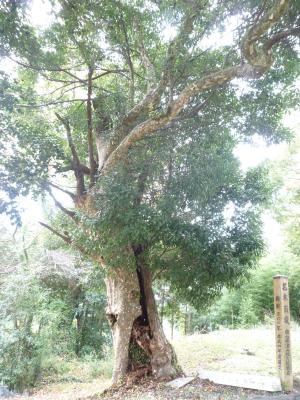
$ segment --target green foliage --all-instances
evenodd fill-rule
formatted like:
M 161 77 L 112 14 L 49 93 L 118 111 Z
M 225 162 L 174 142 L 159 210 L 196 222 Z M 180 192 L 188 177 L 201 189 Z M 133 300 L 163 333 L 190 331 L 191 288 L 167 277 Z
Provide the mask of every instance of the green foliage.
M 239 288 L 223 291 L 222 296 L 208 309 L 206 313 L 201 312 L 193 318 L 194 329 L 200 330 L 204 328 L 210 330 L 216 329 L 220 326 L 224 326 L 232 328 L 243 327 L 251 327 L 268 321 L 269 317 L 274 315 L 274 306 L 273 277 L 276 275 L 287 275 L 289 278 L 290 304 L 291 315 L 298 323 L 300 314 L 299 315 L 300 306 L 298 296 L 300 277 L 299 259 L 285 249 L 282 253 L 267 257 L 263 259 L 258 268 L 252 271 L 248 280 L 240 284 Z
M 295 135 L 294 139 L 285 150 L 281 157 L 280 162 L 272 165 L 272 172 L 281 184 L 281 189 L 278 194 L 275 212 L 277 219 L 282 226 L 286 239 L 285 245 L 289 247 L 290 251 L 294 254 L 299 257 L 300 253 L 300 245 L 299 206 L 300 200 L 299 177 L 299 150 L 300 152 L 299 142 L 300 138 L 299 133 L 299 120 L 296 113 L 294 116 L 295 120 L 293 124 Z
M 105 317 L 105 301 L 101 274 L 90 265 L 78 260 L 74 254 L 57 249 L 47 250 L 41 247 L 47 245 L 47 240 L 41 240 L 43 235 L 36 239 L 37 232 L 28 231 L 26 226 L 20 231 L 15 232 L 14 236 L 9 235 L 9 229 L 1 225 L 4 239 L 1 243 L 3 254 L 8 256 L 1 258 L 0 269 L 1 276 L 0 311 L 0 379 L 11 388 L 21 391 L 34 385 L 40 378 L 61 373 L 62 361 L 57 365 L 57 359 L 67 358 L 71 359 L 77 356 L 85 356 L 89 355 L 95 359 L 103 357 L 104 346 L 110 343 L 110 337 Z M 22 253 L 26 251 L 26 258 Z
M 129 345 L 129 355 L 130 359 L 136 367 L 136 365 L 146 365 L 150 363 L 150 360 L 148 356 L 144 350 L 139 346 L 135 343 L 131 342 Z
M 290 271 L 289 280 L 290 300 L 290 304 L 292 315 L 296 321 L 300 321 L 300 303 L 299 296 L 300 280 L 300 276 L 299 259 L 297 259 L 297 267 L 292 268 Z
M 106 301 L 106 297 L 104 294 L 104 288 L 101 274 L 95 272 L 88 275 L 87 279 L 82 284 L 81 292 L 77 298 L 75 306 L 75 315 L 77 326 L 76 332 L 75 351 L 78 356 L 82 356 L 90 354 L 97 358 L 101 358 L 103 355 L 103 347 L 111 342 L 108 325 L 105 314 Z
M 95 358 L 92 354 L 86 355 L 80 360 L 87 363 L 88 363 L 90 370 L 89 374 L 92 379 L 99 378 L 99 376 L 101 376 L 107 379 L 110 379 L 112 375 L 113 367 L 113 356 L 110 351 L 109 353 L 102 357 L 101 359 L 97 358 Z
M 194 139 L 183 145 L 190 132 L 182 132 L 183 137 L 178 133 L 177 152 L 168 147 L 176 143 L 175 139 L 166 143 L 154 153 L 146 146 L 142 149 L 135 150 L 130 167 L 123 165 L 116 176 L 107 175 L 98 191 L 101 195 L 94 198 L 97 214 L 91 217 L 84 214 L 80 215 L 82 223 L 94 232 L 92 236 L 83 235 L 81 230 L 73 230 L 74 240 L 79 242 L 92 253 L 101 253 L 110 267 L 121 267 L 125 265 L 133 268 L 135 264 L 132 253 L 125 251 L 133 244 L 144 243 L 147 260 L 153 270 L 162 270 L 161 276 L 171 284 L 172 291 L 176 291 L 177 295 L 199 307 L 214 298 L 220 291 L 224 284 L 229 284 L 247 271 L 261 254 L 263 247 L 259 217 L 263 205 L 267 204 L 271 191 L 264 168 L 257 168 L 243 175 L 238 169 L 238 162 L 232 155 L 233 143 L 228 143 L 227 138 L 217 137 L 214 144 L 210 139 Z M 164 175 L 166 157 L 172 158 L 172 176 Z M 136 200 L 139 195 L 139 178 L 145 176 L 143 183 L 143 199 L 138 205 Z M 143 156 L 147 159 L 146 165 L 140 161 Z M 183 163 L 187 167 L 182 170 Z
M 1 314 L 1 323 L 0 328 L 1 332 L 0 353 L 0 379 L 11 388 L 21 390 L 34 384 L 40 372 L 41 360 L 50 349 L 52 344 L 49 340 L 49 329 L 50 327 L 54 335 L 59 331 L 53 314 L 49 313 L 45 305 L 48 301 L 48 293 L 41 289 L 35 277 L 30 274 L 28 270 L 26 271 L 20 271 L 12 277 L 1 288 L 0 306 Z
M 100 358 L 103 354 L 101 350 L 105 343 L 110 343 L 110 338 L 104 314 L 104 304 L 103 295 L 100 295 L 90 287 L 81 293 L 81 302 L 74 298 L 71 292 L 62 287 L 58 288 L 42 281 L 29 271 L 20 269 L 13 278 L 8 278 L 2 286 L 0 301 L 1 309 L 0 378 L 4 383 L 17 390 L 22 390 L 34 385 L 44 371 L 47 375 L 52 368 L 49 362 L 47 366 L 44 361 L 56 355 L 72 358 L 75 354 L 80 355 L 91 354 L 94 358 Z M 73 322 L 81 316 L 81 323 L 80 328 Z M 79 313 L 84 312 L 85 319 Z
M 34 385 L 41 371 L 41 360 L 46 347 L 44 342 L 39 343 L 36 338 L 29 335 L 28 332 L 17 331 L 13 333 L 9 332 L 2 336 L 0 340 L 0 362 L 1 372 L 0 376 L 1 380 L 4 384 L 8 385 L 10 389 L 20 390 L 21 391 Z
M 258 317 L 257 314 L 257 309 L 255 308 L 254 301 L 252 298 L 243 298 L 240 308 L 239 312 L 240 320 L 240 325 L 245 328 L 252 327 L 256 325 L 260 322 Z

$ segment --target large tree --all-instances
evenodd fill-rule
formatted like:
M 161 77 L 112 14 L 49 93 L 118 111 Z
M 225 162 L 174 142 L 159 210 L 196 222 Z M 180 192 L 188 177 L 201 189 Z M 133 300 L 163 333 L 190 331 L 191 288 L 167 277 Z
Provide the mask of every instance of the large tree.
M 36 28 L 30 21 L 27 1 L 3 0 L 0 5 L 0 53 L 19 67 L 12 78 L 2 73 L 0 92 L 1 116 L 1 190 L 7 193 L 0 207 L 18 221 L 16 208 L 18 195 L 48 193 L 66 217 L 60 227 L 43 225 L 99 264 L 106 274 L 107 298 L 107 315 L 111 324 L 115 351 L 114 382 L 131 370 L 146 365 L 155 376 L 168 376 L 176 372 L 176 359 L 160 325 L 152 289 L 153 278 L 165 279 L 178 296 L 197 305 L 208 301 L 225 285 L 229 285 L 252 266 L 262 250 L 260 212 L 268 198 L 269 190 L 263 169 L 259 168 L 243 173 L 232 151 L 239 141 L 258 133 L 270 141 L 280 141 L 289 134 L 280 124 L 285 109 L 296 104 L 297 94 L 292 85 L 299 71 L 296 48 L 299 31 L 299 2 L 284 0 L 177 1 L 51 0 L 54 20 L 47 29 Z M 70 209 L 55 197 L 59 189 L 74 200 L 74 207 Z M 61 186 L 63 176 L 76 183 L 74 192 Z M 218 43 L 223 33 L 235 29 L 226 46 Z

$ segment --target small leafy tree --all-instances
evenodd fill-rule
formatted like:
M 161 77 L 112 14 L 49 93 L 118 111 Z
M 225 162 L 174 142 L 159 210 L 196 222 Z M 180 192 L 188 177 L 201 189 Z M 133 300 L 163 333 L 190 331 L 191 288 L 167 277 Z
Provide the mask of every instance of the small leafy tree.
M 105 318 L 105 298 L 103 290 L 103 279 L 100 273 L 81 261 L 73 254 L 60 249 L 46 250 L 47 239 L 36 241 L 30 236 L 23 243 L 25 227 L 21 230 L 14 232 L 13 238 L 7 231 L 3 245 L 4 254 L 9 254 L 11 258 L 5 257 L 0 261 L 1 280 L 0 307 L 0 380 L 13 389 L 20 390 L 33 386 L 44 372 L 44 365 L 56 369 L 55 360 L 59 357 L 73 357 L 77 355 L 93 354 L 94 357 L 101 357 L 104 344 L 110 342 L 108 327 Z M 37 236 L 35 231 L 33 237 Z
M 17 274 L 2 286 L 0 300 L 0 314 L 1 320 L 0 329 L 1 333 L 0 346 L 0 379 L 11 388 L 21 390 L 34 384 L 41 370 L 41 363 L 44 356 L 49 350 L 50 346 L 49 337 L 47 331 L 54 322 L 53 318 L 53 314 L 49 313 L 46 307 L 48 294 L 39 285 L 37 280 L 27 271 L 21 271 L 19 270 Z
M 202 313 L 202 320 L 210 319 L 214 328 L 219 325 L 233 328 L 242 326 L 245 327 L 254 326 L 260 323 L 264 323 L 269 317 L 274 315 L 274 302 L 273 279 L 274 275 L 287 275 L 289 278 L 290 304 L 291 314 L 295 321 L 299 321 L 299 312 L 300 308 L 298 296 L 299 280 L 299 260 L 296 256 L 289 252 L 287 248 L 283 247 L 280 251 L 263 259 L 255 270 L 251 272 L 249 278 L 238 287 L 229 291 L 225 290 L 220 298 L 206 312 Z

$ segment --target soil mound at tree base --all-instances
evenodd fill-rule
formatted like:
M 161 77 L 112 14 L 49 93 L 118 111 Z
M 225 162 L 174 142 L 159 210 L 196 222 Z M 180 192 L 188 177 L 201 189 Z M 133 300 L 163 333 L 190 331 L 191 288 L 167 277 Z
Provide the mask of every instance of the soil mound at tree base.
M 173 389 L 166 385 L 166 382 L 157 382 L 150 378 L 141 379 L 138 384 L 113 386 L 101 394 L 93 396 L 84 400 L 115 400 L 113 399 L 136 400 L 140 399 L 147 400 L 233 400 L 242 400 L 246 399 L 255 400 L 300 400 L 300 393 L 285 395 L 277 393 L 272 394 L 265 392 L 255 390 L 231 387 L 213 384 L 207 380 L 195 379 L 191 383 L 180 389 Z

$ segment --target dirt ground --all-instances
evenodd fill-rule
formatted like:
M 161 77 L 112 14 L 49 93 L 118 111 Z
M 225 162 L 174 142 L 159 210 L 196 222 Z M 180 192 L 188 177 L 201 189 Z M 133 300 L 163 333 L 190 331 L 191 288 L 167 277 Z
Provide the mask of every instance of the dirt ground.
M 276 376 L 274 327 L 270 326 L 254 329 L 246 329 L 217 331 L 204 335 L 197 334 L 180 338 L 173 343 L 180 363 L 186 375 L 195 376 L 199 367 L 211 370 L 251 374 Z M 156 383 L 148 379 L 140 385 L 124 386 L 117 390 L 104 392 L 110 387 L 110 379 L 100 374 L 92 377 L 84 372 L 88 367 L 79 363 L 76 368 L 76 373 L 72 369 L 64 376 L 59 376 L 57 382 L 46 384 L 29 395 L 9 397 L 13 400 L 110 400 L 116 399 L 125 400 L 187 400 L 220 400 L 253 399 L 267 395 L 267 393 L 211 384 L 207 381 L 196 379 L 190 384 L 179 390 L 172 389 L 163 383 Z M 300 327 L 294 327 L 291 337 L 292 341 L 293 372 L 295 381 L 300 382 Z M 296 388 L 296 393 L 300 391 Z M 272 394 L 267 396 L 272 398 Z
M 157 384 L 157 383 L 150 381 L 146 381 L 136 386 L 132 386 L 128 387 L 124 386 L 117 389 L 109 390 L 100 395 L 90 397 L 89 400 L 115 400 L 119 399 L 130 400 L 215 400 L 223 400 L 264 399 L 268 400 L 273 398 L 275 400 L 279 393 L 275 393 L 271 394 L 267 392 L 243 389 L 219 385 L 214 385 L 210 382 L 205 380 L 196 379 L 192 382 L 181 389 L 172 389 L 164 383 Z M 289 400 L 285 395 L 283 399 Z M 298 392 L 299 395 L 298 400 L 300 400 L 300 392 Z M 289 399 L 294 399 L 294 394 L 291 398 Z M 295 391 L 295 396 L 297 395 Z

